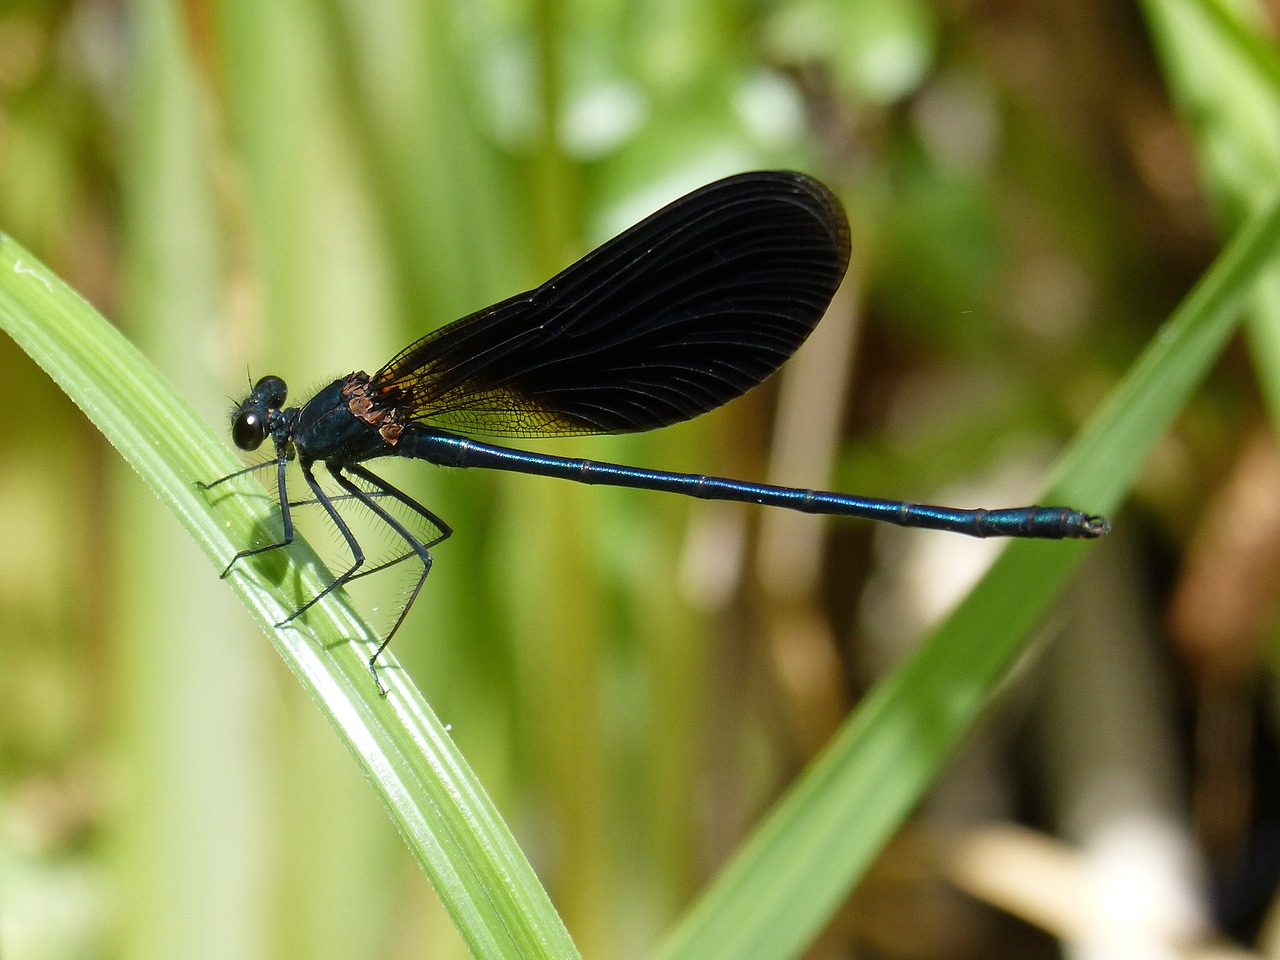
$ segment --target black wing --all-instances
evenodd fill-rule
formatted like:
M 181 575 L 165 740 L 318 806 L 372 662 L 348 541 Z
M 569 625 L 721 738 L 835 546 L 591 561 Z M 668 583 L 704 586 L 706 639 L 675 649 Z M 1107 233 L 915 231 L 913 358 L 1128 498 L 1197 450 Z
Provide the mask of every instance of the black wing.
M 539 287 L 455 321 L 408 346 L 371 379 L 372 396 L 399 409 L 401 417 L 455 432 L 513 436 L 631 432 L 655 428 L 693 418 L 742 394 L 774 372 L 799 347 L 822 316 L 845 272 L 849 254 L 849 228 L 839 203 L 824 185 L 795 172 L 756 172 L 730 177 L 685 195 L 598 248 Z

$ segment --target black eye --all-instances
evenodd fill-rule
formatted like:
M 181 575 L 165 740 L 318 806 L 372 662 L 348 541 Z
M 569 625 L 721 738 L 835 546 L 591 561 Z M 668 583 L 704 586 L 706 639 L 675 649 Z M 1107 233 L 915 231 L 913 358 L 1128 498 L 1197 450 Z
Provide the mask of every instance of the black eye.
M 267 431 L 265 422 L 261 416 L 255 412 L 249 411 L 244 411 L 235 418 L 232 427 L 232 438 L 237 447 L 246 451 L 251 451 L 257 449 L 265 439 Z
M 270 375 L 262 378 L 254 385 L 252 395 L 263 399 L 269 408 L 280 408 L 284 403 L 287 396 L 287 387 L 283 379 L 277 376 Z

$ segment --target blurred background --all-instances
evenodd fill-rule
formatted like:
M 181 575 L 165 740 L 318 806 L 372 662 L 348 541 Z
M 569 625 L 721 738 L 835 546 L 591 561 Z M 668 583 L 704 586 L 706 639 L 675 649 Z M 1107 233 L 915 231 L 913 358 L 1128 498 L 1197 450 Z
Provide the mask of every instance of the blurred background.
M 424 331 L 533 285 L 659 205 L 722 174 L 794 166 L 830 183 L 850 211 L 854 264 L 827 320 L 781 377 L 717 413 L 655 435 L 540 444 L 548 452 L 956 505 L 1013 505 L 1034 500 L 1047 470 L 1260 195 L 1275 184 L 1280 126 L 1273 89 L 1223 54 L 1220 37 L 1266 52 L 1274 7 L 926 0 L 273 0 L 3 0 L 0 4 L 0 224 L 125 331 L 221 431 L 250 375 L 282 374 L 298 398 L 351 369 L 373 370 Z M 514 476 L 452 473 L 417 463 L 393 476 L 456 529 L 394 647 L 502 809 L 586 957 L 645 957 L 863 695 L 975 582 L 1000 545 Z M 0 464 L 0 957 L 459 957 L 464 947 L 371 790 L 206 558 L 51 381 L 6 338 L 0 360 L 10 408 Z M 1280 957 L 1273 926 L 1280 846 L 1273 663 L 1280 553 L 1280 461 L 1270 424 L 1279 409 L 1253 371 L 1258 337 L 1236 343 L 1151 461 L 1112 535 L 1097 548 L 982 729 L 810 950 L 811 957 L 964 958 L 1090 956 L 1089 930 L 1119 929 L 1137 956 L 1174 956 L 1210 940 Z M 370 608 L 395 602 L 396 582 L 373 586 Z

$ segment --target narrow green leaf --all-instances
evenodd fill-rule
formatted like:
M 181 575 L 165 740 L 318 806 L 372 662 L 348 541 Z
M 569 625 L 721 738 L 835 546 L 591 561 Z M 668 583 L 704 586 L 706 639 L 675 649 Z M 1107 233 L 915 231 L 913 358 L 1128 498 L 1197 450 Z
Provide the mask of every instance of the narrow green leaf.
M 986 577 L 917 654 L 875 688 L 818 759 L 772 811 L 658 953 L 665 960 L 710 960 L 750 956 L 759 960 L 796 956 L 804 950 L 936 777 L 959 741 L 976 721 L 1031 632 L 1085 553 L 1085 543 L 1012 542 Z M 1218 356 L 1235 326 L 1241 305 L 1280 247 L 1280 202 L 1275 201 L 1244 227 L 1143 353 L 1097 417 L 1062 460 L 1045 499 L 1108 513 L 1118 507 L 1151 449 Z
M 321 564 L 302 544 L 261 561 L 238 564 L 228 579 L 304 685 L 308 689 L 379 792 L 413 852 L 423 866 L 474 956 L 489 958 L 570 958 L 578 956 L 565 928 L 501 818 L 445 730 L 391 658 L 382 674 L 391 694 L 379 699 L 364 662 L 376 638 L 341 596 L 329 595 L 303 621 L 282 629 L 273 628 L 319 587 Z M 0 234 L 0 325 L 48 372 L 182 522 L 218 570 L 273 517 L 273 502 L 254 481 L 211 495 L 196 487 L 196 481 L 222 476 L 240 467 L 228 448 L 135 348 L 89 305 L 9 237 Z
M 1280 59 L 1255 4 L 1227 4 L 1214 0 L 1143 0 L 1143 8 L 1170 92 L 1193 137 L 1207 189 L 1228 231 L 1263 209 L 1271 197 L 1280 174 Z M 1273 269 L 1265 280 L 1254 287 L 1245 332 L 1262 395 L 1274 423 L 1280 423 L 1280 269 Z

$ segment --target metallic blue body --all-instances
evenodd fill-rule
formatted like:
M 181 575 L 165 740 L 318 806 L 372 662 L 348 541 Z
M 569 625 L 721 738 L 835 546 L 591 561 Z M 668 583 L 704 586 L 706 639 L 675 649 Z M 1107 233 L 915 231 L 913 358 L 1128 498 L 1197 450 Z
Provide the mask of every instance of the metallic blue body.
M 563 458 L 488 444 L 444 432 L 411 426 L 399 440 L 394 454 L 451 467 L 471 467 L 519 472 L 585 483 L 627 487 L 680 494 L 697 498 L 754 503 L 804 512 L 876 520 L 902 526 L 946 531 L 978 537 L 1025 537 L 1043 539 L 1090 538 L 1102 535 L 1110 528 L 1105 519 L 1067 508 L 1034 506 L 1003 509 L 961 509 L 754 483 L 711 476 L 652 470 L 587 459 Z

